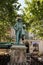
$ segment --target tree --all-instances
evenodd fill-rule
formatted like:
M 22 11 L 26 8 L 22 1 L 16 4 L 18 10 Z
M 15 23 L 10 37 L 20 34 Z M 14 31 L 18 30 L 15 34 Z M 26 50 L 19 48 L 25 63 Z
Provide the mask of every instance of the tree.
M 23 11 L 24 13 L 23 20 L 24 18 L 25 23 L 28 23 L 28 30 L 32 32 L 38 36 L 43 38 L 43 28 L 42 30 L 43 26 L 43 0 L 31 0 L 31 3 L 29 0 L 25 0 L 26 6 Z
M 4 39 L 5 38 L 9 38 L 7 37 L 6 37 L 7 31 L 10 27 L 14 25 L 16 21 L 15 22 L 17 14 L 17 10 L 19 9 L 20 5 L 17 1 L 19 0 L 0 0 L 0 42 L 2 37 Z M 18 3 L 18 7 L 17 5 Z

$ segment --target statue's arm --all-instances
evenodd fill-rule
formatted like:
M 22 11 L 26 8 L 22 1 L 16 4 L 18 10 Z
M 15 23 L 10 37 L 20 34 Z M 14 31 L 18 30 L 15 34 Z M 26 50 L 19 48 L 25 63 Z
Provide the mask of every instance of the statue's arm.
M 18 28 L 18 26 L 17 22 L 14 26 L 14 28 L 17 32 Z
M 15 31 L 17 27 L 17 24 L 15 24 L 14 27 Z

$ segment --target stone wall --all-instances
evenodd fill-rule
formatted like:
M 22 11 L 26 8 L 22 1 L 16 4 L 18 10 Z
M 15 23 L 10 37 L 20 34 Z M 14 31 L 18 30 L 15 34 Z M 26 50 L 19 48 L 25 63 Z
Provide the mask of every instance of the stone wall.
M 15 47 L 14 45 L 11 49 L 11 55 L 10 53 L 11 57 L 10 60 L 11 58 L 10 63 L 10 65 L 14 65 L 16 63 L 21 63 L 25 62 L 26 58 L 26 49 L 22 47 L 24 46 L 21 47 L 21 46 L 16 47 L 18 46 Z

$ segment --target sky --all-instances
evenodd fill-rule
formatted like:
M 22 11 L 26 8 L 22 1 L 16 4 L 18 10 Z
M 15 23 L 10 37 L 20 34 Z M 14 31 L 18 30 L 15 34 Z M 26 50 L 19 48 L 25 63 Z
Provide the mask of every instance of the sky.
M 25 0 L 18 0 L 19 3 L 21 3 L 21 7 L 19 8 L 23 9 L 25 6 Z M 21 10 L 20 11 L 19 9 L 18 14 L 22 14 L 21 13 L 23 14 Z M 31 2 L 33 0 L 28 0 Z
M 19 4 L 20 2 L 21 4 L 22 9 L 25 5 L 25 0 L 18 0 Z M 33 0 L 28 0 L 31 2 Z
M 20 9 L 23 9 L 25 5 L 24 0 L 18 0 L 18 1 L 21 5 Z M 20 11 L 19 9 L 18 14 L 23 14 L 21 10 Z
M 24 0 L 18 0 L 19 3 L 21 3 L 21 7 L 22 9 L 25 5 Z

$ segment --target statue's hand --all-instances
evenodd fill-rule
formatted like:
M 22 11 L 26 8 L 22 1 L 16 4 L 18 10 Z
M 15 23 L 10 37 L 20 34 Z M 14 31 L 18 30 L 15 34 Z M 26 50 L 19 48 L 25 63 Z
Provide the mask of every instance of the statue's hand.
M 16 27 L 13 28 L 17 31 L 19 29 Z

